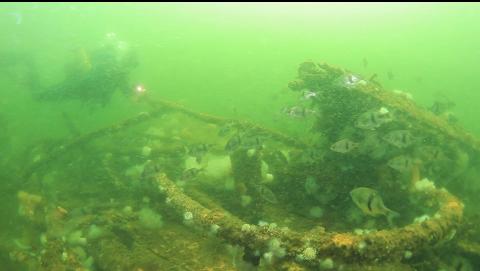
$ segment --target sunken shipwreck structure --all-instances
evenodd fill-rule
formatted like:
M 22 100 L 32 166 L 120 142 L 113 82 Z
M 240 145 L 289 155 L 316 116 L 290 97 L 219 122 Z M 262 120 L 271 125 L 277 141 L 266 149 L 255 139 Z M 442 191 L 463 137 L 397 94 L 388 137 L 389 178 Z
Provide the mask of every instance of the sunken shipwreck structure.
M 384 89 L 374 78 L 364 78 L 350 71 L 323 63 L 308 61 L 299 66 L 297 78 L 289 83 L 289 89 L 300 94 L 307 90 L 313 95 L 308 109 L 315 112 L 310 141 L 306 142 L 250 122 L 196 112 L 172 102 L 145 99 L 152 110 L 105 128 L 64 142 L 48 142 L 34 146 L 24 156 L 25 163 L 15 173 L 24 182 L 15 188 L 20 215 L 17 237 L 14 242 L 1 245 L 2 254 L 9 256 L 10 270 L 21 267 L 27 270 L 273 270 L 461 270 L 470 264 L 480 266 L 480 247 L 479 216 L 469 211 L 468 206 L 479 200 L 469 186 L 480 175 L 478 165 L 480 141 L 457 124 L 417 105 L 406 95 Z M 385 205 L 400 214 L 393 218 L 368 215 L 351 200 L 350 191 L 358 187 L 368 187 L 378 191 Z M 350 142 L 343 151 L 334 151 L 337 142 Z

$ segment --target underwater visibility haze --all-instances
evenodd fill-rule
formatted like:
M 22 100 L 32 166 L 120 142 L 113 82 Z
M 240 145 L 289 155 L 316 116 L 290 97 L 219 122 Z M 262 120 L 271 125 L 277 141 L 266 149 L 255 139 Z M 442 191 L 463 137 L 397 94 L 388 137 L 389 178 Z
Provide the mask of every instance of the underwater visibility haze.
M 463 271 L 480 270 L 480 80 L 480 3 L 1 3 L 0 14 L 0 270 L 80 271 L 233 270 L 388 270 Z

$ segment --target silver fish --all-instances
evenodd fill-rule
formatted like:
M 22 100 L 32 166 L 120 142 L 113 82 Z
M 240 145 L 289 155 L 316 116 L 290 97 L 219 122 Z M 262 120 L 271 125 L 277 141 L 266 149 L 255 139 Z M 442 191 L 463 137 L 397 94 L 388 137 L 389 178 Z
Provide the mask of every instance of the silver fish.
M 386 153 L 388 148 L 388 143 L 382 141 L 374 131 L 372 132 L 368 131 L 365 135 L 364 139 L 361 144 L 359 148 L 359 153 L 366 155 L 374 159 L 382 159 Z
M 348 139 L 342 139 L 335 143 L 330 146 L 330 150 L 340 153 L 346 153 L 351 151 L 359 146 L 359 143 L 354 142 Z
M 212 145 L 208 144 L 200 143 L 202 144 L 197 144 L 189 146 L 188 149 L 188 154 L 196 158 L 197 163 L 201 163 L 203 157 L 209 150 L 211 146 Z
M 360 82 L 361 78 L 357 75 L 351 74 L 347 74 L 344 79 L 344 81 L 345 85 L 350 86 L 352 86 Z
M 258 150 L 263 148 L 262 140 L 263 139 L 259 136 L 248 134 L 244 134 L 242 135 L 238 133 L 234 135 L 227 141 L 226 147 L 225 145 L 225 150 L 229 152 L 234 151 L 238 149 L 258 149 Z
M 269 188 L 264 185 L 256 185 L 255 187 L 262 199 L 272 204 L 274 204 L 278 203 L 278 201 L 275 195 Z
M 282 111 L 285 114 L 293 118 L 304 118 L 310 116 L 308 115 L 312 115 L 316 114 L 316 111 L 314 110 L 299 106 L 292 106 L 294 107 L 287 108 L 283 108 Z
M 389 160 L 387 164 L 390 167 L 400 172 L 410 172 L 414 164 L 414 160 L 410 157 L 403 155 L 399 155 Z
M 235 134 L 228 140 L 225 146 L 225 150 L 229 152 L 233 151 L 240 147 L 242 141 L 240 136 L 239 134 Z
M 373 189 L 366 187 L 359 187 L 354 189 L 349 193 L 354 203 L 366 214 L 371 216 L 375 216 L 384 215 L 388 217 L 398 216 L 398 213 L 395 212 L 386 207 L 385 206 L 381 197 L 377 191 Z
M 392 92 L 399 96 L 400 97 L 401 97 L 408 100 L 413 100 L 413 95 L 411 93 L 400 90 L 392 90 Z
M 450 100 L 444 96 L 442 94 L 442 98 L 441 96 L 440 99 L 435 100 L 433 104 L 429 109 L 431 111 L 436 115 L 442 115 L 442 114 L 451 110 L 455 107 L 455 103 Z
M 354 123 L 357 128 L 369 130 L 373 130 L 379 127 L 384 124 L 392 121 L 393 120 L 391 114 L 386 109 L 382 107 L 380 110 L 376 111 L 369 111 L 362 114 L 356 119 L 355 123 Z
M 415 140 L 411 133 L 407 130 L 396 130 L 390 132 L 382 138 L 385 140 L 385 141 L 399 148 L 404 148 L 409 146 L 414 143 Z
M 192 168 L 185 170 L 182 175 L 181 179 L 185 181 L 196 179 L 200 172 L 201 172 L 205 169 L 201 168 Z
M 308 90 L 304 90 L 302 94 L 302 98 L 305 100 L 309 100 L 310 99 L 316 98 L 318 97 L 318 93 Z
M 218 135 L 222 137 L 223 137 L 229 134 L 233 131 L 235 127 L 235 123 L 233 122 L 227 122 L 219 128 Z
M 432 146 L 421 146 L 417 149 L 416 150 L 416 154 L 423 160 L 421 161 L 430 162 L 435 161 L 444 160 L 447 158 L 440 148 Z

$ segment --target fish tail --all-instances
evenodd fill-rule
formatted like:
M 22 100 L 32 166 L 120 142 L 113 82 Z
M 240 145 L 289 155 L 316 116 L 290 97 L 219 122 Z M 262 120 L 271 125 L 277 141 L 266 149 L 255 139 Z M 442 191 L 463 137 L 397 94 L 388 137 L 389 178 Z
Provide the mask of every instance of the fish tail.
M 387 220 L 389 225 L 392 226 L 394 225 L 393 220 L 393 219 L 398 217 L 401 215 L 397 212 L 389 209 L 387 209 L 387 213 L 386 214 Z

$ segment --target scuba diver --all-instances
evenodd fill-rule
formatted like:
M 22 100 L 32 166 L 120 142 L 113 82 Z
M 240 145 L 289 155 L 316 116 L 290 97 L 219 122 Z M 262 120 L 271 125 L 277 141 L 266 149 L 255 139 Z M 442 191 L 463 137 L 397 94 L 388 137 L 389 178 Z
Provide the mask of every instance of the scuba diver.
M 88 52 L 82 48 L 78 49 L 74 58 L 66 66 L 66 71 L 65 80 L 39 92 L 35 92 L 34 95 L 38 100 L 48 101 L 69 100 L 79 100 L 84 103 L 95 104 L 105 106 L 110 100 L 116 90 L 120 90 L 125 94 L 130 93 L 131 87 L 128 82 L 128 75 L 138 64 L 136 57 L 125 42 L 119 41 L 114 33 L 107 34 L 105 42 L 98 49 Z
M 132 86 L 129 85 L 128 78 L 130 73 L 138 64 L 136 56 L 125 42 L 119 41 L 114 33 L 107 34 L 105 42 L 98 48 L 90 52 L 82 48 L 76 50 L 74 56 L 71 60 L 65 67 L 65 77 L 63 81 L 48 87 L 38 87 L 32 90 L 35 100 L 44 101 L 78 100 L 85 104 L 106 106 L 117 89 L 127 95 L 131 93 Z

